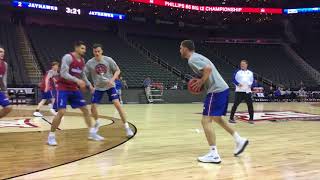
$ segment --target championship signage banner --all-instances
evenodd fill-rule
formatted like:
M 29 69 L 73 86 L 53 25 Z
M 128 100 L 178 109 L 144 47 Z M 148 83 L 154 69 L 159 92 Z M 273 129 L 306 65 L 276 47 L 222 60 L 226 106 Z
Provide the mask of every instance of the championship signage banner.
M 159 6 L 163 6 L 168 7 L 182 9 L 197 11 L 210 12 L 226 12 L 245 13 L 253 13 L 272 14 L 282 14 L 282 9 L 280 8 L 260 8 L 240 7 L 232 7 L 212 6 L 203 6 L 188 4 L 175 2 L 162 0 L 130 0 L 131 2 L 135 2 L 147 4 L 151 4 Z

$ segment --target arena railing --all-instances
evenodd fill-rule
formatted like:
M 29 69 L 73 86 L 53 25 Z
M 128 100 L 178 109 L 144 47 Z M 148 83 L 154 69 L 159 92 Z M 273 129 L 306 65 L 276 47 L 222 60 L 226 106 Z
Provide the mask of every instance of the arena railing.
M 139 52 L 148 57 L 149 60 L 151 60 L 151 62 L 156 63 L 160 65 L 170 72 L 171 72 L 174 74 L 175 74 L 181 78 L 186 79 L 189 77 L 192 75 L 184 74 L 179 70 L 175 67 L 171 65 L 167 62 L 158 56 L 155 55 L 150 51 L 142 45 L 138 43 L 133 41 L 134 40 L 130 40 L 125 37 L 125 38 L 122 37 L 130 46 L 138 50 Z
M 238 67 L 238 66 L 229 60 L 227 56 L 224 55 L 216 49 L 213 49 L 213 51 L 212 51 L 217 57 L 222 59 L 227 63 L 234 67 L 236 70 Z M 280 84 L 276 84 L 271 80 L 257 73 L 253 72 L 255 78 L 260 80 L 263 84 L 270 85 L 274 86 L 272 85 L 280 86 Z M 207 43 L 213 43 L 211 40 L 210 42 L 204 41 L 202 44 L 207 47 L 212 49 L 211 47 L 208 47 Z M 281 86 L 283 86 L 282 84 Z

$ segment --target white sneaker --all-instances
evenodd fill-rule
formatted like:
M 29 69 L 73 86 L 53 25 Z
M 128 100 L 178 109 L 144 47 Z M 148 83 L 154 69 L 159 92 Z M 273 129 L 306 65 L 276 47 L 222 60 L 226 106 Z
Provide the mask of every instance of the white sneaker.
M 90 140 L 99 141 L 103 141 L 105 138 L 99 135 L 95 132 L 96 133 L 89 133 L 88 139 Z
M 58 114 L 55 109 L 52 109 L 51 107 L 50 111 L 52 115 L 56 116 Z
M 57 146 L 57 142 L 56 141 L 55 136 L 48 136 L 48 142 L 47 140 L 48 145 L 53 146 Z
M 246 147 L 249 143 L 249 141 L 247 139 L 243 138 L 240 139 L 240 140 L 236 142 L 236 148 L 235 146 L 234 156 L 238 156 L 239 155 L 244 151 Z
M 39 112 L 35 112 L 34 111 L 33 116 L 38 117 L 43 117 L 43 115 Z
M 198 157 L 198 161 L 205 163 L 212 163 L 219 164 L 221 163 L 221 159 L 218 153 L 214 152 L 209 152 L 209 153 L 201 157 Z
M 132 137 L 134 135 L 133 131 L 129 128 L 125 128 L 127 137 Z

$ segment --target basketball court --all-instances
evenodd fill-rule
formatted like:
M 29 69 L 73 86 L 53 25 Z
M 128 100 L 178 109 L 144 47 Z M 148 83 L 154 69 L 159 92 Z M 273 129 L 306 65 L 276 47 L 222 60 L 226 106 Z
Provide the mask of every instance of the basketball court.
M 127 138 L 119 120 L 118 115 L 111 105 L 102 105 L 98 108 L 102 113 L 103 125 L 100 132 L 107 139 L 102 142 L 89 141 L 86 139 L 87 131 L 78 111 L 72 111 L 65 116 L 57 135 L 58 147 L 50 147 L 45 144 L 52 117 L 46 112 L 44 118 L 32 118 L 32 106 L 19 106 L 7 117 L 0 121 L 0 139 L 1 143 L 0 172 L 0 179 L 15 177 L 15 179 L 166 179 L 258 179 L 306 179 L 318 179 L 320 175 L 320 154 L 318 150 L 320 135 L 319 129 L 320 113 L 319 106 L 311 103 L 255 103 L 256 116 L 256 123 L 253 125 L 246 123 L 246 106 L 243 104 L 239 106 L 238 123 L 234 126 L 241 135 L 249 138 L 250 144 L 244 153 L 239 157 L 233 157 L 234 142 L 231 136 L 219 127 L 215 127 L 220 154 L 223 159 L 221 165 L 199 163 L 196 158 L 201 154 L 207 151 L 207 145 L 200 121 L 202 108 L 202 104 L 173 104 L 125 105 L 131 127 L 137 134 L 131 139 Z

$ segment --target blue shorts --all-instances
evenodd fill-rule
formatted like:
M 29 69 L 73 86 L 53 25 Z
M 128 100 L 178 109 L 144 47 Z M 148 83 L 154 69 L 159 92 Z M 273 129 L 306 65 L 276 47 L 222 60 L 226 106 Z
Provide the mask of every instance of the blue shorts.
M 53 107 L 54 107 L 55 110 L 64 109 L 66 109 L 68 103 L 70 104 L 72 108 L 79 108 L 85 106 L 86 106 L 86 102 L 81 92 L 81 91 L 77 90 L 79 91 L 56 91 L 56 96 L 55 94 L 56 99 Z
M 217 93 L 211 93 L 207 94 L 206 98 L 204 102 L 203 115 L 206 116 L 222 116 L 226 115 L 228 106 L 229 90 L 230 89 L 225 90 L 225 91 Z
M 41 90 L 41 95 L 42 99 L 48 100 L 52 100 L 50 99 L 54 98 L 54 91 L 50 91 L 52 90 L 46 92 L 42 91 Z
M 105 92 L 108 94 L 109 100 L 111 102 L 117 99 L 119 99 L 119 96 L 116 89 L 114 88 L 110 88 L 109 90 L 103 91 L 95 90 L 95 91 L 92 98 L 92 102 L 93 104 L 97 104 L 100 103 Z
M 8 97 L 4 94 L 6 93 L 0 92 L 0 104 L 2 107 L 6 107 L 10 105 L 11 104 Z

